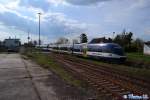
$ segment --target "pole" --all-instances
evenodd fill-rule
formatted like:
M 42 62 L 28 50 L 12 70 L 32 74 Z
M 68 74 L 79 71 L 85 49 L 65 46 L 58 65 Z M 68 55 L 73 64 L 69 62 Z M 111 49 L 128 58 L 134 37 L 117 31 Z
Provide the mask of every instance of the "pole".
M 74 39 L 73 41 L 72 52 L 72 56 L 74 52 Z
M 28 46 L 29 44 L 29 38 L 30 40 L 29 33 L 29 29 L 28 32 Z
M 115 32 L 113 32 L 113 39 L 115 38 L 114 35 L 115 37 Z
M 41 44 L 40 33 L 40 17 L 41 13 L 38 13 L 39 17 L 39 48 Z

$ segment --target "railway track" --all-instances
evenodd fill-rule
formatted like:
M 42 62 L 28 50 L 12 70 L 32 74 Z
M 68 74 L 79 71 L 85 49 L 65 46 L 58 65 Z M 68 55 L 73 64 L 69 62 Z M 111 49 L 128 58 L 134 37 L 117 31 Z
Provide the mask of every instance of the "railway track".
M 126 74 L 127 72 L 126 71 L 122 72 L 119 71 L 121 70 L 114 69 L 116 70 L 112 69 L 109 69 L 111 68 L 106 66 L 100 65 L 98 65 L 96 64 L 83 61 L 82 60 L 82 65 L 80 64 L 82 66 L 83 65 L 93 70 L 97 71 L 101 70 L 101 74 L 102 73 L 112 76 L 118 79 L 123 79 L 121 80 L 127 81 L 134 84 L 141 86 L 144 88 L 146 88 L 150 90 L 150 81 L 148 80 L 142 79 L 144 78 L 134 77 Z M 70 58 L 64 58 L 67 60 L 72 61 L 76 61 L 74 59 Z M 76 59 L 77 62 L 81 62 L 81 60 Z M 102 71 L 103 69 L 103 72 Z
M 111 69 L 110 67 L 103 65 L 99 65 L 88 61 L 84 61 L 80 59 L 77 58 L 77 59 L 69 57 L 70 58 L 66 57 L 65 58 L 65 59 L 71 61 L 82 62 L 82 65 L 91 66 L 88 68 L 94 68 L 94 70 L 100 70 L 98 69 L 105 71 L 105 73 L 112 75 L 111 76 L 119 78 L 135 84 L 136 83 L 138 85 L 142 86 L 144 88 L 148 88 L 150 91 L 150 80 L 146 80 L 141 77 L 134 77 L 126 74 L 129 73 L 125 71 L 121 72 L 120 71 L 120 70 L 115 69 Z
M 131 81 L 131 78 L 125 75 L 122 75 L 114 71 L 110 71 L 110 69 L 106 68 L 103 66 L 97 65 L 97 66 L 90 63 L 84 62 L 79 61 L 70 57 L 69 58 L 61 54 L 53 54 L 53 56 L 59 63 L 64 64 L 66 69 L 71 72 L 71 73 L 76 74 L 91 85 L 91 86 L 95 87 L 100 94 L 105 94 L 105 96 L 110 97 L 113 99 L 119 100 L 123 100 L 123 96 L 129 94 L 135 94 L 140 95 L 145 94 L 149 94 L 150 91 L 147 89 L 139 87 L 139 83 L 140 85 L 141 86 L 146 87 L 150 88 L 149 87 L 148 83 L 143 82 L 143 80 L 137 79 L 133 81 Z

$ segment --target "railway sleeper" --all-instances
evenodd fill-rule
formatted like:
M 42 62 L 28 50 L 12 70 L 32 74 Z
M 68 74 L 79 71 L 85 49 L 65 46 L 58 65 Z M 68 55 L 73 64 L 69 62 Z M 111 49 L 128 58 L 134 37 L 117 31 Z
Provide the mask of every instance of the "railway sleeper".
M 91 77 L 87 77 L 86 81 L 87 80 L 91 80 L 97 82 L 106 82 L 106 80 L 102 78 L 96 79 L 92 77 L 91 79 Z
M 108 81 L 106 80 L 102 77 L 98 78 L 92 78 L 94 81 L 99 82 Z
M 123 92 L 125 92 L 120 89 L 111 89 L 111 91 L 117 93 L 117 94 Z
M 108 81 L 103 78 L 98 78 L 100 79 L 92 79 L 95 81 L 100 82 L 104 82 Z
M 132 94 L 134 92 L 139 94 L 143 94 L 143 91 L 142 93 L 139 89 L 138 91 L 131 83 L 130 85 L 128 84 L 129 85 L 124 87 L 126 88 L 128 90 L 132 90 L 133 91 Z M 125 84 L 121 84 L 117 82 L 114 83 L 121 85 L 119 86 L 123 87 L 125 86 L 123 85 Z
M 100 83 L 109 82 L 106 80 L 101 80 L 103 79 L 98 80 L 92 79 L 90 80 L 97 82 L 95 83 Z
M 111 86 L 108 88 L 113 89 L 121 88 L 118 86 Z
M 90 74 L 85 72 L 85 75 L 90 77 L 97 78 L 98 78 L 97 75 Z
M 129 91 L 123 91 L 125 92 L 121 92 L 118 94 L 122 95 L 126 95 L 132 93 Z
M 94 81 L 96 81 L 100 83 L 101 82 L 106 82 L 108 81 L 102 78 L 100 79 L 95 80 L 94 78 Z
M 112 97 L 113 96 L 112 93 L 111 93 L 104 94 L 108 97 Z
M 99 77 L 94 76 L 90 76 L 86 75 L 90 78 L 92 78 L 96 80 L 99 80 Z
M 111 83 L 109 84 L 105 84 L 102 86 L 112 87 L 116 86 L 115 85 Z
M 103 93 L 105 95 L 110 94 L 107 96 L 116 97 L 121 97 L 120 94 L 119 94 L 115 92 L 113 92 L 107 88 L 104 88 L 100 90 L 100 93 Z
M 103 88 L 100 92 L 104 94 L 105 94 L 109 92 L 107 90 Z
M 100 91 L 104 89 L 103 87 L 100 87 L 96 88 L 98 91 Z
M 93 85 L 97 84 L 91 81 L 87 83 L 91 84 L 89 85 L 95 86 Z
M 97 81 L 99 82 L 94 81 L 98 84 L 101 85 L 105 85 L 112 84 L 108 81 Z
M 100 86 L 97 84 L 92 85 L 97 88 Z
M 110 84 L 110 82 L 106 81 L 102 82 L 97 83 L 100 85 L 103 85 Z

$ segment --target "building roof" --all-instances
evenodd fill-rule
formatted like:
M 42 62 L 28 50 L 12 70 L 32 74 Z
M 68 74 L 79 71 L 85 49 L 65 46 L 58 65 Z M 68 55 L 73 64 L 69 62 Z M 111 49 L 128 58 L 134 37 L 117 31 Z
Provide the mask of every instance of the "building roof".
M 108 38 L 110 39 L 107 39 L 104 37 L 100 38 L 96 38 L 92 39 L 90 43 L 108 43 L 112 42 L 112 39 Z
M 148 41 L 143 44 L 150 45 L 150 41 Z
M 9 38 L 11 39 L 6 39 L 3 41 L 10 40 L 18 40 L 19 41 L 21 39 L 17 39 Z

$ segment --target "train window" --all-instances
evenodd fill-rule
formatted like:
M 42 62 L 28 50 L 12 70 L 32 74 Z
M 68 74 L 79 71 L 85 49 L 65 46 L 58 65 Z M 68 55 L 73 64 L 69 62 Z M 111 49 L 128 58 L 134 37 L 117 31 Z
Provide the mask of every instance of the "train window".
M 74 48 L 73 51 L 78 52 L 80 52 L 80 49 L 78 49 Z
M 66 47 L 62 47 L 59 49 L 64 50 L 68 50 L 68 48 Z
M 112 50 L 114 54 L 123 55 L 124 55 L 123 49 L 118 47 L 114 47 Z
M 75 45 L 74 44 L 73 51 L 77 52 L 81 52 L 82 48 L 80 45 Z
M 109 48 L 111 47 L 106 46 L 102 46 L 102 52 L 107 53 L 112 53 L 111 49 Z
M 88 51 L 95 52 L 102 52 L 102 50 L 100 46 L 88 46 Z
M 57 47 L 53 47 L 53 49 L 60 49 Z
M 98 52 L 102 52 L 102 48 L 100 46 L 98 49 Z
M 110 46 L 110 48 L 112 52 L 113 53 L 119 55 L 124 55 L 124 51 L 123 50 L 119 45 L 115 44 L 114 44 Z
M 88 51 L 95 52 L 96 52 L 95 48 L 93 47 L 95 46 L 88 46 Z

